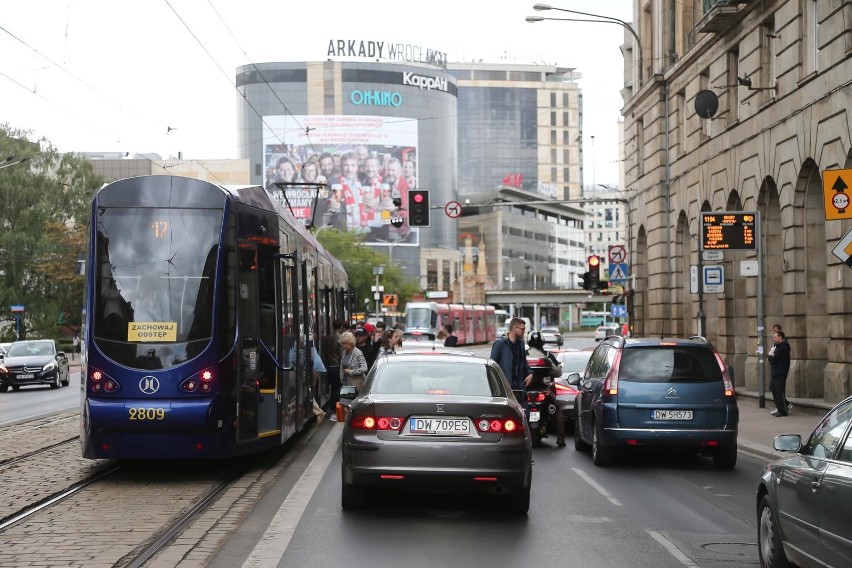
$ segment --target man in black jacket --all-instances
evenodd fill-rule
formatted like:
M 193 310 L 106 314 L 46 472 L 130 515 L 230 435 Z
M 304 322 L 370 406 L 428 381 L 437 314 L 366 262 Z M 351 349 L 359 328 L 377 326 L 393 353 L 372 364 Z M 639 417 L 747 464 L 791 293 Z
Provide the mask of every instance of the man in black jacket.
M 771 378 L 769 388 L 772 393 L 776 408 L 771 414 L 777 417 L 787 416 L 788 412 L 788 408 L 786 398 L 786 382 L 790 365 L 791 349 L 783 331 L 779 330 L 773 332 L 772 337 L 774 343 L 774 347 L 769 356 L 771 374 Z

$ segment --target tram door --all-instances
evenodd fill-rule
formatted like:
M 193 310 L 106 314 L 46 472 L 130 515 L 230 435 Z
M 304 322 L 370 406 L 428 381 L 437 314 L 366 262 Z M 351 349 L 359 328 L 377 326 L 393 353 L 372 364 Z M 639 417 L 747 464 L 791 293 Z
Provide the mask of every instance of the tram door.
M 239 398 L 238 439 L 242 441 L 252 440 L 258 437 L 260 384 L 258 322 L 256 315 L 258 310 L 256 249 L 252 244 L 241 243 L 239 247 L 238 286 L 238 308 L 239 350 L 240 356 L 239 375 L 240 393 Z
M 276 279 L 280 304 L 280 328 L 282 332 L 282 347 L 281 352 L 284 356 L 281 374 L 281 386 L 283 411 L 283 437 L 288 438 L 297 431 L 297 414 L 298 370 L 303 363 L 303 356 L 299 347 L 299 331 L 298 327 L 299 305 L 297 301 L 296 254 L 284 254 L 279 256 L 278 275 Z
M 238 427 L 238 438 L 244 441 L 279 433 L 281 428 L 279 407 L 280 401 L 280 391 L 275 353 L 279 352 L 276 327 L 274 271 L 275 267 L 273 249 L 248 243 L 241 243 L 239 249 L 239 347 L 241 355 L 240 376 L 240 393 Z

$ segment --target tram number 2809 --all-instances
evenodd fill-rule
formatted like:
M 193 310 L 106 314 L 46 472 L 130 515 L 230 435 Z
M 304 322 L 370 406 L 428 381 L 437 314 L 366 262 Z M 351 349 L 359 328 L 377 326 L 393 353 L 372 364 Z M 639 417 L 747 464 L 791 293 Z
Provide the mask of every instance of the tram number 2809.
M 160 421 L 166 419 L 166 410 L 163 408 L 142 408 L 128 407 L 128 418 L 132 421 Z

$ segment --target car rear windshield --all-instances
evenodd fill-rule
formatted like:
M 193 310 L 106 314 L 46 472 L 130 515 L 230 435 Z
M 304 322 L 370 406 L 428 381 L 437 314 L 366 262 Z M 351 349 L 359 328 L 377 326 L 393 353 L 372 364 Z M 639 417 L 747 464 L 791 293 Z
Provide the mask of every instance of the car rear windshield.
M 619 366 L 619 380 L 648 383 L 685 382 L 713 382 L 722 380 L 721 370 L 711 349 L 704 347 L 666 347 L 644 347 L 624 348 Z
M 505 397 L 506 393 L 499 377 L 496 373 L 490 372 L 484 363 L 434 362 L 389 361 L 377 370 L 370 390 L 371 394 L 417 394 L 440 395 L 456 395 L 490 397 Z

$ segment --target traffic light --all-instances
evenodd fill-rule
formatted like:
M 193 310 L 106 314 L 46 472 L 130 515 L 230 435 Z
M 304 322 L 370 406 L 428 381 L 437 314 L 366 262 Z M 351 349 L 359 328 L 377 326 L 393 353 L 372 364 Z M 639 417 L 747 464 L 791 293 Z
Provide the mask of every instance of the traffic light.
M 579 282 L 582 288 L 586 290 L 590 289 L 589 288 L 589 271 L 585 272 L 579 276 Z
M 408 215 L 410 227 L 430 227 L 430 201 L 428 189 L 408 189 Z
M 593 291 L 597 291 L 600 287 L 600 258 L 596 255 L 590 255 L 588 258 L 588 268 L 587 277 L 585 280 L 586 289 Z

